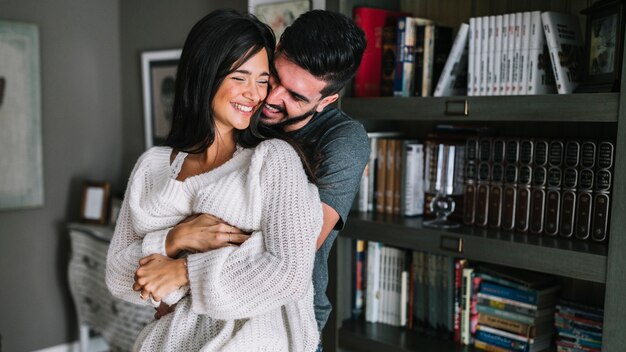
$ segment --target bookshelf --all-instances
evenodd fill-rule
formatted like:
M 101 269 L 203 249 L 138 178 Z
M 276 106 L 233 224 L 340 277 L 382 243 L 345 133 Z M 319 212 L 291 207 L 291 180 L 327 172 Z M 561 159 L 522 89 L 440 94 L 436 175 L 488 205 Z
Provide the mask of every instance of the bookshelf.
M 626 153 L 626 89 L 620 92 L 559 95 L 422 98 L 351 98 L 349 91 L 340 102 L 341 109 L 351 116 L 363 122 L 367 127 L 416 132 L 411 137 L 420 137 L 428 127 L 441 123 L 448 123 L 495 127 L 499 131 L 513 135 L 520 133 L 528 135 L 536 130 L 539 135 L 559 137 L 598 137 L 615 139 L 616 153 L 609 240 L 606 244 L 464 226 L 455 230 L 438 230 L 422 227 L 422 219 L 367 213 L 353 213 L 337 241 L 330 262 L 331 281 L 328 290 L 334 309 L 324 334 L 325 351 L 472 351 L 472 348 L 402 328 L 351 320 L 351 271 L 353 239 L 374 240 L 388 245 L 543 272 L 579 281 L 581 285 L 602 286 L 604 294 L 604 310 L 603 351 L 624 351 L 622 338 L 626 332 L 626 306 L 621 302 L 626 292 L 626 256 L 626 237 L 621 233 L 626 227 L 626 204 L 626 182 L 622 181 L 626 171 L 626 162 L 618 156 Z M 456 28 L 470 17 L 530 10 L 551 10 L 577 14 L 595 1 L 583 0 L 542 1 L 434 0 L 366 1 L 352 0 L 327 0 L 325 8 L 350 15 L 353 6 L 360 5 L 405 10 Z M 621 86 L 626 88 L 626 60 L 623 60 Z

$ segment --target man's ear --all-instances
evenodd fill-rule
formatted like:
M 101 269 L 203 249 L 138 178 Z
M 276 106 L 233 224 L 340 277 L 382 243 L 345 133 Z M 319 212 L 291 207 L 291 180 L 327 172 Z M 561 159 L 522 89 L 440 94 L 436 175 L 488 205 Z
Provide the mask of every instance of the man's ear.
M 334 102 L 338 100 L 339 95 L 340 94 L 336 93 L 335 94 L 325 97 L 321 100 L 316 109 L 317 112 L 322 112 L 325 107 Z

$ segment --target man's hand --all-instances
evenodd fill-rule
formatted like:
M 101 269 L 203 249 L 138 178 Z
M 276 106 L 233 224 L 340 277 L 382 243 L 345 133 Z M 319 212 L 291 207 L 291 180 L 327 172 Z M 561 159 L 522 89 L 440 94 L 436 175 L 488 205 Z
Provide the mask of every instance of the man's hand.
M 158 302 L 163 298 L 180 287 L 188 284 L 188 278 L 186 263 L 186 258 L 180 259 L 174 259 L 157 254 L 153 254 L 143 258 L 139 262 L 140 267 L 135 274 L 135 282 L 132 287 L 134 291 L 139 291 L 141 299 L 146 300 L 151 297 Z
M 237 228 L 224 222 L 218 218 L 208 214 L 199 214 L 190 216 L 174 227 L 169 233 L 166 239 L 166 251 L 169 257 L 174 257 L 184 250 L 191 252 L 205 252 L 209 250 L 235 245 L 240 245 L 249 238 L 249 234 L 244 232 Z

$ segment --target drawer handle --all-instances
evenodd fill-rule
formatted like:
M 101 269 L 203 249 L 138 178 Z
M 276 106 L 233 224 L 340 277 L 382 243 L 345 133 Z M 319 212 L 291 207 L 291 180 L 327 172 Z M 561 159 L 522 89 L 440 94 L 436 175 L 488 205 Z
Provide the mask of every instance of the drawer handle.
M 440 243 L 440 249 L 457 253 L 463 253 L 463 240 L 462 238 L 447 236 L 441 236 Z
M 450 116 L 469 116 L 469 103 L 467 99 L 462 100 L 447 100 L 445 104 L 445 110 L 444 114 Z

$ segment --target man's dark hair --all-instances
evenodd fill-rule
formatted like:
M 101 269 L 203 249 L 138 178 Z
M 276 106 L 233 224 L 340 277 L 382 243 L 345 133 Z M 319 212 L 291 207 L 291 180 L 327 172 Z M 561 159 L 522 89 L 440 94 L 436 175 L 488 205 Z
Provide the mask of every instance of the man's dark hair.
M 354 76 L 360 64 L 366 45 L 364 32 L 349 18 L 341 14 L 323 10 L 311 10 L 298 17 L 294 23 L 285 29 L 280 39 L 276 55 L 282 55 L 299 66 L 305 69 L 314 76 L 326 82 L 326 87 L 321 91 L 322 97 L 336 93 L 346 85 Z
M 215 125 L 211 107 L 211 103 L 219 87 L 227 75 L 233 72 L 245 62 L 263 49 L 267 50 L 268 62 L 272 62 L 275 45 L 275 38 L 271 29 L 252 15 L 244 15 L 232 10 L 216 10 L 207 15 L 194 25 L 187 37 L 180 58 L 177 71 L 175 94 L 172 113 L 173 117 L 171 129 L 165 144 L 177 150 L 193 153 L 201 153 L 213 143 L 215 138 Z

